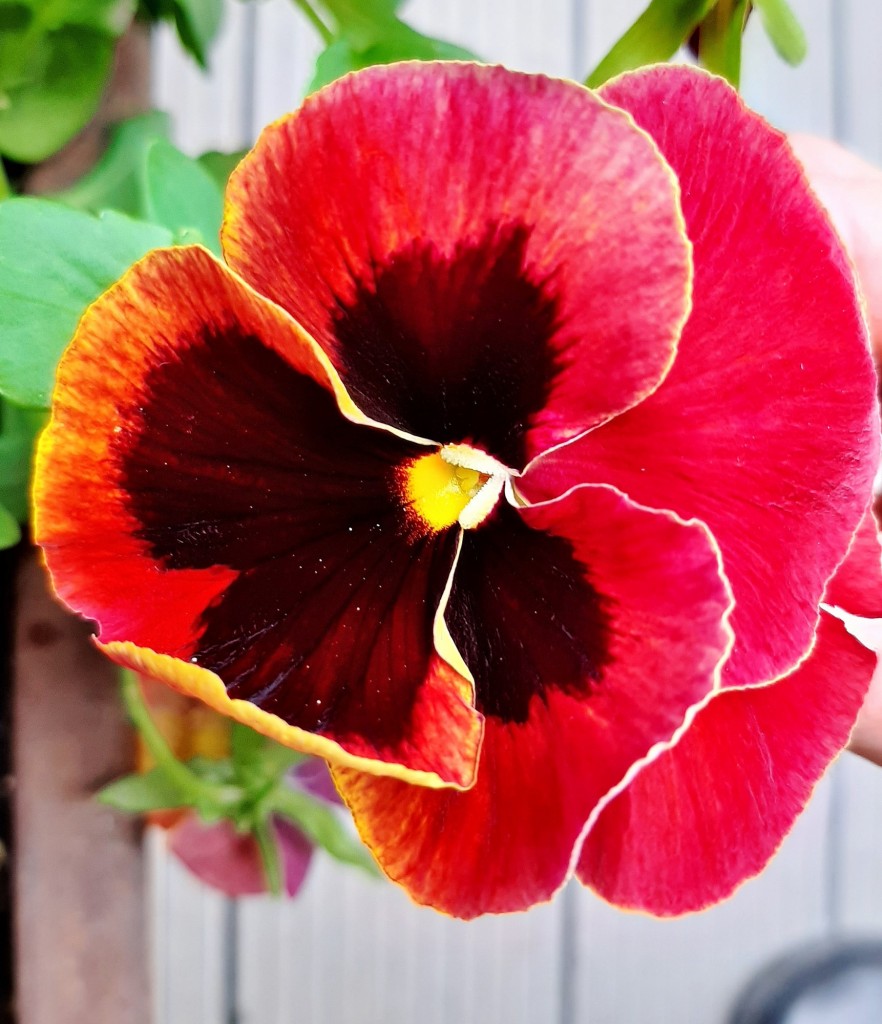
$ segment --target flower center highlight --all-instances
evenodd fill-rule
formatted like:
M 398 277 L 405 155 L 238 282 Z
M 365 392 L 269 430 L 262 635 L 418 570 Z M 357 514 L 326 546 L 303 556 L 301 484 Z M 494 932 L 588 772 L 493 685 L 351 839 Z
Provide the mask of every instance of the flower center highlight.
M 495 459 L 483 452 L 465 445 L 446 445 L 438 451 L 409 460 L 403 466 L 403 492 L 409 508 L 422 530 L 437 532 L 458 523 L 466 529 L 479 525 L 495 507 L 503 488 L 508 471 Z

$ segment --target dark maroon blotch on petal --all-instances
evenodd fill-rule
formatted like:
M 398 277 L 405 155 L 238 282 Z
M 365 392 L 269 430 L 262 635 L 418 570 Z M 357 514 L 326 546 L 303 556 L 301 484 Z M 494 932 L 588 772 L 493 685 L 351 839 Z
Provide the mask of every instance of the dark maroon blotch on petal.
M 418 240 L 374 267 L 372 279 L 358 281 L 353 301 L 339 304 L 333 327 L 339 346 L 338 369 L 357 403 L 369 416 L 417 435 L 443 443 L 469 443 L 483 448 L 511 467 L 522 467 L 526 461 L 525 434 L 531 418 L 545 407 L 557 367 L 550 340 L 558 331 L 558 305 L 552 281 L 539 279 L 524 265 L 529 229 L 518 224 L 489 228 L 480 240 L 460 242 L 451 256 L 442 256 L 429 242 Z
M 607 659 L 608 618 L 602 597 L 587 580 L 588 570 L 576 560 L 568 540 L 528 527 L 514 509 L 504 504 L 485 525 L 465 533 L 446 616 L 449 630 L 475 680 L 477 709 L 506 723 L 525 724 L 533 697 L 545 698 L 547 689 L 556 688 L 571 696 L 587 696 L 591 687 L 601 679 Z

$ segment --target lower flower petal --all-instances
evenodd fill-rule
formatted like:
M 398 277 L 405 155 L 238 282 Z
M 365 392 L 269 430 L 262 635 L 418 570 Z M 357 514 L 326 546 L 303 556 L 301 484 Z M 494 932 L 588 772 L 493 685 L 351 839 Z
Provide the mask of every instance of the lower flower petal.
M 579 878 L 611 903 L 664 916 L 696 911 L 729 896 L 738 885 L 761 870 L 786 836 L 826 767 L 847 740 L 873 671 L 875 656 L 847 634 L 841 622 L 823 614 L 813 654 L 788 676 L 766 687 L 724 691 L 712 697 L 677 744 L 650 764 L 603 810 L 584 843 L 578 870 Z
M 594 806 L 657 744 L 669 741 L 692 706 L 710 692 L 732 637 L 725 624 L 730 601 L 715 547 L 703 526 L 638 507 L 613 489 L 592 486 L 540 507 L 501 510 L 486 524 L 466 534 L 447 615 L 451 633 L 475 677 L 477 707 L 487 718 L 476 784 L 467 792 L 431 791 L 335 767 L 334 778 L 362 836 L 386 872 L 418 900 L 460 917 L 522 909 L 550 897 L 567 877 L 575 844 Z
M 428 450 L 383 430 L 343 417 L 346 398 L 324 356 L 284 312 L 261 298 L 202 249 L 158 251 L 144 259 L 88 311 L 60 367 L 51 422 L 41 442 L 37 467 L 35 528 L 58 592 L 73 608 L 98 621 L 105 650 L 123 664 L 139 669 L 296 748 L 382 771 L 407 773 L 429 784 L 470 785 L 481 734 L 481 718 L 472 708 L 471 685 L 435 651 L 435 628 L 458 546 L 458 529 L 427 529 L 416 523 L 401 482 L 403 467 Z

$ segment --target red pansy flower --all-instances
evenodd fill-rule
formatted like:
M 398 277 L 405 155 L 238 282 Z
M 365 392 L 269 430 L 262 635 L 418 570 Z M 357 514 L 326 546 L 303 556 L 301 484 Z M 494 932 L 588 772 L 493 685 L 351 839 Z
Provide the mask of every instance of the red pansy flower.
M 407 65 L 370 69 L 334 84 L 269 129 L 231 178 L 222 238 L 227 267 L 197 247 L 149 254 L 87 312 L 59 369 L 53 416 L 38 455 L 36 531 L 60 596 L 99 623 L 105 652 L 286 743 L 327 758 L 361 833 L 384 869 L 418 900 L 461 916 L 522 908 L 552 896 L 572 871 L 618 901 L 668 914 L 719 899 L 770 855 L 856 716 L 874 660 L 832 618 L 817 629 L 819 603 L 863 516 L 879 451 L 873 373 L 850 266 L 787 145 L 721 81 L 689 68 L 657 68 L 627 76 L 597 95 L 574 84 L 472 65 Z M 750 800 L 773 809 L 732 834 L 719 831 Z M 647 842 L 680 870 L 657 884 Z

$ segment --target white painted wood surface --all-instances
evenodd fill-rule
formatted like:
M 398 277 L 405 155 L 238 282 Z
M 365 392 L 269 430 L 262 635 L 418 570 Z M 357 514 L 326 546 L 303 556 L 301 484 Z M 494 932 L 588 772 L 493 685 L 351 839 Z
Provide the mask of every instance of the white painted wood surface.
M 725 1024 L 727 1010 L 740 987 L 771 957 L 818 938 L 841 934 L 882 937 L 882 771 L 846 755 L 826 781 L 769 870 L 716 910 L 666 923 L 618 913 L 573 885 L 553 904 L 516 917 L 461 924 L 413 906 L 398 890 L 318 857 L 303 894 L 292 903 L 248 899 L 235 907 L 196 884 L 164 854 L 161 836 L 150 839 L 155 1024 L 610 1024 Z M 213 52 L 210 74 L 203 76 L 181 55 L 169 32 L 159 32 L 155 49 L 157 105 L 174 112 L 180 142 L 190 151 L 243 148 L 263 125 L 298 104 L 320 47 L 290 0 L 268 0 L 246 5 L 231 0 L 223 36 Z M 840 138 L 882 164 L 882 5 L 860 0 L 791 0 L 808 32 L 811 54 L 803 67 L 793 71 L 778 60 L 756 24 L 748 32 L 743 82 L 746 99 L 783 129 L 806 130 Z M 404 14 L 416 26 L 513 67 L 582 78 L 644 5 L 645 0 L 412 0 Z

